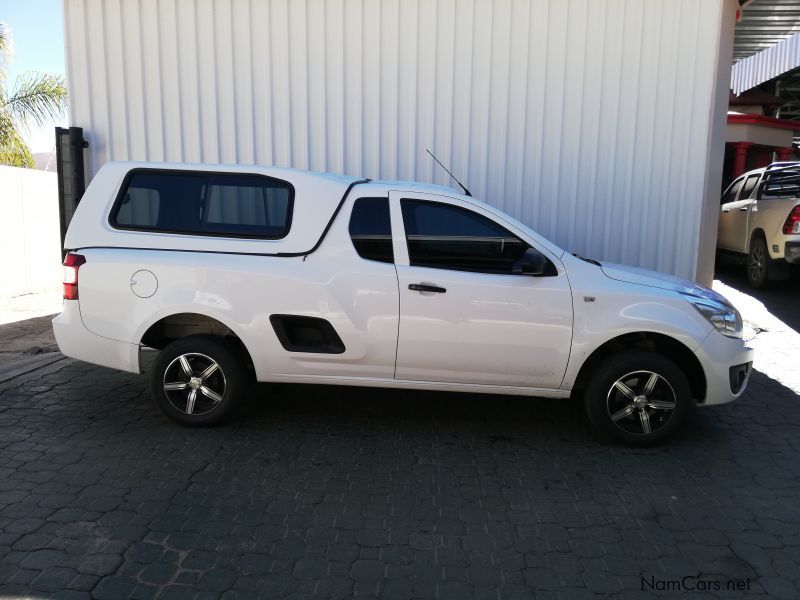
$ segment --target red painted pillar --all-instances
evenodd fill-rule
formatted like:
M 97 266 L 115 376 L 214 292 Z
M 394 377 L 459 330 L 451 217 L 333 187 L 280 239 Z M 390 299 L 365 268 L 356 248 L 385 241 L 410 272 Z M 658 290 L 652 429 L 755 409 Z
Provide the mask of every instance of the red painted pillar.
M 734 179 L 744 173 L 746 169 L 746 162 L 748 149 L 754 144 L 750 142 L 736 142 L 732 144 L 734 155 L 732 173 L 732 178 Z
M 773 150 L 762 146 L 757 146 L 753 148 L 750 148 L 747 154 L 747 159 L 745 163 L 745 169 L 750 168 L 760 168 L 769 166 L 773 161 L 773 157 L 774 153 Z
M 782 162 L 792 160 L 794 157 L 794 153 L 792 148 L 776 148 L 777 161 Z

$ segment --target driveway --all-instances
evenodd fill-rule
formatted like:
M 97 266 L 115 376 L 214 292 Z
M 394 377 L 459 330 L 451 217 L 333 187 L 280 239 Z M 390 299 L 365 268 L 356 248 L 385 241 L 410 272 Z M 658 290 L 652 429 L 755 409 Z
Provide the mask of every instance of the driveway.
M 146 379 L 63 359 L 0 383 L 0 597 L 124 598 L 436 598 L 440 599 L 609 598 L 679 597 L 690 590 L 692 598 L 759 596 L 792 599 L 800 598 L 800 404 L 796 393 L 757 371 L 741 401 L 722 407 L 698 410 L 690 426 L 668 446 L 642 451 L 606 445 L 593 439 L 580 405 L 570 401 L 376 390 L 363 388 L 256 385 L 249 402 L 230 426 L 194 431 L 168 422 L 148 400 Z
M 764 290 L 756 290 L 748 287 L 744 267 L 740 266 L 721 266 L 716 274 L 718 280 L 729 286 L 742 291 L 756 300 L 762 302 L 775 317 L 785 323 L 796 332 L 800 332 L 800 270 L 795 269 L 792 278 L 784 281 L 775 282 L 768 288 Z

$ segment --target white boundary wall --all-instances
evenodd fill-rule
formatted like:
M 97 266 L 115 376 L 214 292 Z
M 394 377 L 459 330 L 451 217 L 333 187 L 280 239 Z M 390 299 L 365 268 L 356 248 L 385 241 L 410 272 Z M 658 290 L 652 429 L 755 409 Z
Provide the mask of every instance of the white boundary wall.
M 736 0 L 64 0 L 68 79 L 72 125 L 83 127 L 90 144 L 90 174 L 108 160 L 135 160 L 274 164 L 384 179 L 410 179 L 449 183 L 424 151 L 430 147 L 478 197 L 513 214 L 561 246 L 598 259 L 644 266 L 710 282 L 715 242 Z
M 43 291 L 57 290 L 61 284 L 62 276 L 57 183 L 57 173 L 13 167 L 0 166 L 0 252 L 3 274 L 0 280 L 0 303 L 5 298 Z

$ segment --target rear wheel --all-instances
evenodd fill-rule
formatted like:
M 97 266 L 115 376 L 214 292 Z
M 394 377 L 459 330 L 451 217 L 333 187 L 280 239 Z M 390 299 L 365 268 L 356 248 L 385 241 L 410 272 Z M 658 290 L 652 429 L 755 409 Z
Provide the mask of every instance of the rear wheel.
M 664 441 L 673 435 L 685 420 L 693 404 L 689 382 L 679 367 L 662 355 L 644 351 L 635 353 L 622 353 L 610 356 L 598 365 L 588 382 L 584 398 L 587 415 L 596 431 L 605 437 L 631 445 L 646 446 L 657 444 Z
M 194 426 L 209 426 L 219 424 L 228 418 L 239 405 L 249 382 L 245 361 L 236 347 L 217 336 L 203 335 L 193 335 L 172 342 L 160 352 L 153 365 L 150 384 L 151 394 L 164 413 L 173 420 L 183 425 Z
M 766 241 L 762 237 L 758 237 L 752 240 L 747 262 L 747 276 L 749 285 L 754 288 L 765 288 L 769 283 L 772 261 L 769 255 Z

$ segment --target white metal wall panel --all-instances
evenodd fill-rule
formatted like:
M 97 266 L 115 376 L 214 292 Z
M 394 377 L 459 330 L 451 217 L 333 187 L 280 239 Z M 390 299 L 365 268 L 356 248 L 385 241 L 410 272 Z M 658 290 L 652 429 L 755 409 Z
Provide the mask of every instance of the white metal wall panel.
M 510 212 L 565 248 L 602 259 L 638 265 L 695 277 L 704 197 L 712 126 L 721 30 L 734 24 L 722 21 L 725 0 L 163 0 L 64 0 L 71 124 L 83 127 L 90 142 L 90 172 L 109 160 L 137 160 L 275 164 L 385 179 L 406 179 L 450 183 L 424 151 L 430 148 L 481 198 Z

